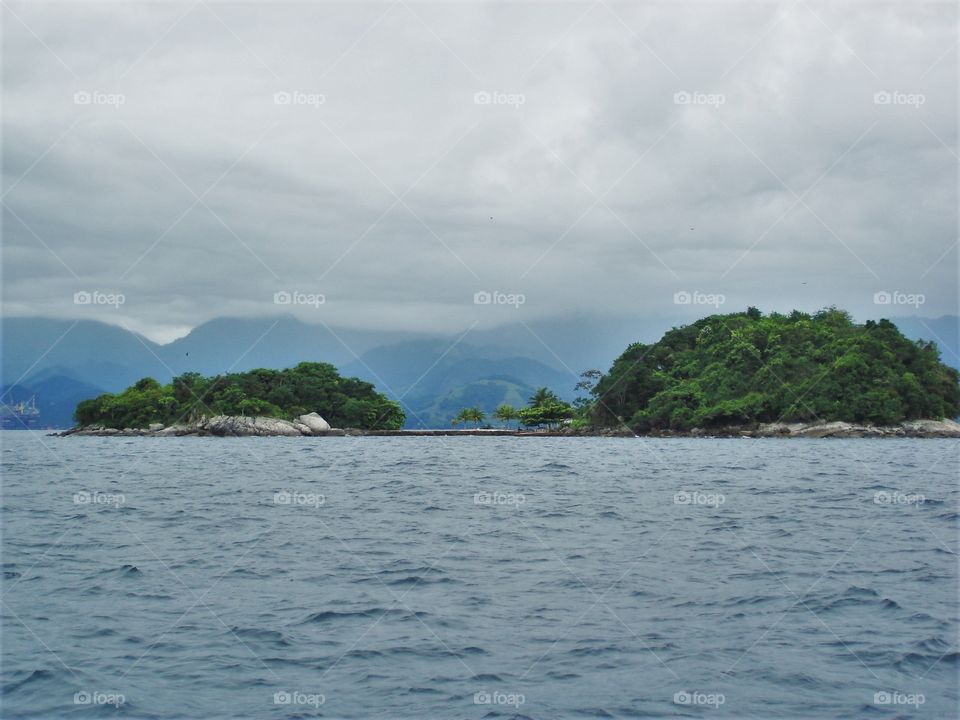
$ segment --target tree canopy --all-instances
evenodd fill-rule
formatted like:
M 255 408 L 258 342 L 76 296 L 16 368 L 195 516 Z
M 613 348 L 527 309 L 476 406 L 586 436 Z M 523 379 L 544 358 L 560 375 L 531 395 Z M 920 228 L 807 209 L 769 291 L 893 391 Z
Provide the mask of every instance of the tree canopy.
M 707 317 L 687 326 L 672 329 L 654 344 L 632 343 L 592 390 L 594 423 L 605 426 L 627 423 L 635 431 L 666 429 L 681 430 L 782 421 L 845 421 L 888 425 L 910 419 L 954 417 L 960 413 L 960 389 L 957 370 L 943 364 L 934 343 L 908 340 L 889 319 L 856 324 L 847 313 L 831 307 L 812 315 L 795 311 L 789 315 L 764 314 L 752 307 L 747 312 Z
M 145 378 L 118 394 L 106 394 L 79 403 L 74 416 L 81 425 L 95 424 L 118 428 L 146 426 L 156 422 L 167 424 L 220 414 L 227 415 L 267 416 L 288 419 L 318 411 L 332 426 L 368 429 L 396 429 L 402 426 L 405 417 L 400 405 L 377 392 L 372 384 L 358 379 L 341 377 L 334 366 L 326 363 L 305 362 L 286 370 L 257 369 L 246 372 L 204 377 L 197 373 L 184 373 L 165 386 L 151 378 Z
M 459 424 L 465 424 L 469 422 L 473 422 L 477 428 L 482 423 L 485 418 L 485 414 L 479 407 L 463 408 L 450 422 L 455 426 Z
M 512 421 L 518 421 L 519 425 L 529 428 L 546 428 L 551 429 L 567 423 L 574 417 L 575 412 L 571 405 L 563 401 L 552 391 L 545 387 L 538 387 L 528 401 L 528 407 L 518 408 L 508 404 L 502 404 L 497 407 L 493 415 L 505 427 Z M 474 422 L 478 426 L 486 417 L 479 407 L 469 407 L 461 410 L 451 421 L 454 426 Z

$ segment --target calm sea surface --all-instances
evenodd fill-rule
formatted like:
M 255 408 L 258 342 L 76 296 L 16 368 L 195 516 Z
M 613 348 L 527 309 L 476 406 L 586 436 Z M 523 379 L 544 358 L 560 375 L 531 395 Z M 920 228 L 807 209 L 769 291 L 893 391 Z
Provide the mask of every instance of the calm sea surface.
M 6 432 L 2 434 L 3 625 L 0 712 L 3 717 L 286 718 L 678 717 L 719 718 L 954 718 L 958 716 L 958 442 L 947 440 L 687 440 L 572 438 L 49 438 L 40 433 Z

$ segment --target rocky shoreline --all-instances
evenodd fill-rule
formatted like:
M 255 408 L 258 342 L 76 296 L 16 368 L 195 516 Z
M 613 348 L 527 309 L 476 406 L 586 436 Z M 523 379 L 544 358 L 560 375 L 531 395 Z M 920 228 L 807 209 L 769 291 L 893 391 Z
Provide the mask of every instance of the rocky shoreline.
M 752 426 L 732 426 L 708 429 L 695 428 L 691 431 L 681 432 L 667 430 L 645 433 L 640 436 L 654 437 L 771 438 L 960 438 L 960 423 L 950 420 L 919 419 L 888 426 L 865 425 L 841 421 L 822 423 L 769 423 Z M 624 429 L 590 434 L 621 436 L 635 436 L 636 434 Z
M 872 426 L 838 421 L 827 423 L 772 423 L 753 426 L 733 426 L 710 430 L 696 428 L 688 432 L 660 431 L 638 434 L 626 428 L 593 429 L 589 428 L 568 428 L 552 431 L 492 429 L 439 430 L 403 430 L 373 431 L 333 428 L 316 412 L 292 420 L 264 417 L 216 416 L 192 422 L 164 426 L 156 423 L 146 428 L 106 428 L 97 426 L 77 427 L 52 435 L 62 437 L 68 436 L 129 437 L 134 436 L 157 437 L 207 436 L 226 437 L 303 437 L 345 436 L 404 437 L 466 436 L 563 437 L 638 437 L 751 438 L 960 438 L 960 424 L 952 420 L 913 420 L 890 426 Z
M 158 423 L 152 424 L 147 428 L 108 428 L 97 426 L 76 427 L 53 435 L 60 436 L 140 436 L 163 437 L 202 436 L 235 437 L 266 436 L 342 436 L 352 434 L 362 434 L 361 430 L 349 430 L 333 428 L 318 413 L 311 413 L 292 420 L 264 417 L 228 416 L 223 415 L 210 417 L 187 423 L 179 423 L 167 426 Z

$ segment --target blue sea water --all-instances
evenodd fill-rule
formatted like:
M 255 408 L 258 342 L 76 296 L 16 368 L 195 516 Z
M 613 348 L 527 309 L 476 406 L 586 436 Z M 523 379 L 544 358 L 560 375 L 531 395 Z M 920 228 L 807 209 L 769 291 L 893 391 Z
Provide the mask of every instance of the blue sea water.
M 958 716 L 958 442 L 946 440 L 748 440 L 556 438 L 52 438 L 33 432 L 2 433 L 3 614 L 0 713 L 3 717 L 266 718 L 589 718 L 622 717 L 775 718 L 953 718 Z

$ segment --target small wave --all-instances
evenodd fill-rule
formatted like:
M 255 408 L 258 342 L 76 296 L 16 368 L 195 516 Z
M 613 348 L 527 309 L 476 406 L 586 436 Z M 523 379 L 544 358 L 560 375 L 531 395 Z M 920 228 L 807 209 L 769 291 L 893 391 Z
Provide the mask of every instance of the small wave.
M 267 629 L 249 628 L 244 628 L 237 626 L 230 627 L 230 633 L 241 638 L 246 638 L 259 641 L 271 642 L 286 646 L 291 644 L 281 632 Z
M 125 564 L 117 568 L 113 568 L 101 571 L 97 575 L 106 576 L 111 576 L 125 578 L 135 578 L 143 575 L 139 568 L 131 564 Z
M 473 676 L 472 681 L 477 682 L 502 682 L 502 678 L 498 675 L 493 673 L 481 673 Z
M 577 679 L 581 677 L 578 673 L 568 672 L 554 671 L 550 671 L 545 674 L 550 678 L 558 680 L 570 680 Z
M 457 582 L 450 578 L 443 577 L 435 579 L 431 579 L 427 576 L 413 575 L 407 577 L 394 580 L 387 583 L 388 585 L 393 586 L 416 585 L 420 584 L 427 585 L 431 584 L 452 583 Z
M 411 613 L 405 610 L 394 608 L 389 609 L 376 607 L 367 610 L 342 612 L 332 611 L 321 611 L 313 613 L 303 620 L 300 624 L 307 624 L 333 622 L 341 620 L 360 619 L 378 619 L 382 616 L 399 616 L 405 619 L 413 619 L 425 617 L 429 617 L 429 613 L 419 612 Z
M 313 623 L 318 623 L 355 618 L 369 618 L 371 613 L 365 612 L 348 612 L 326 611 L 320 611 L 310 615 L 300 624 Z
M 51 671 L 42 670 L 34 670 L 29 672 L 21 671 L 15 674 L 25 675 L 24 677 L 7 683 L 2 686 L 2 694 L 6 695 L 25 686 L 48 680 L 52 680 L 57 677 Z

